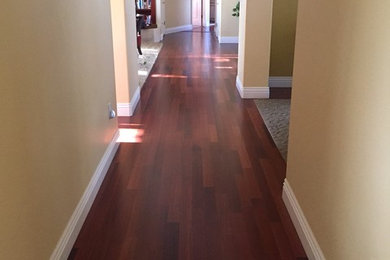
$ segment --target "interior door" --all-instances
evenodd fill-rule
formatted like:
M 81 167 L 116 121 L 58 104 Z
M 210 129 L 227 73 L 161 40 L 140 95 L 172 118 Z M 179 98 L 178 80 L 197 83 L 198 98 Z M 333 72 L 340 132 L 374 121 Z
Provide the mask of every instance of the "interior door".
M 202 0 L 192 0 L 192 25 L 195 26 L 202 26 Z

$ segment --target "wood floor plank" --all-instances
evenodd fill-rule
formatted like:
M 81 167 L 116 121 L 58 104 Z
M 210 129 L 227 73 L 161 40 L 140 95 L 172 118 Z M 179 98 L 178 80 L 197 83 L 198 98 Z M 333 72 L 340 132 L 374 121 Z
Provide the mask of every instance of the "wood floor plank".
M 194 260 L 259 259 L 307 259 L 281 197 L 282 187 L 286 166 L 252 100 L 241 100 L 235 86 L 235 79 L 237 72 L 237 44 L 219 44 L 213 34 L 200 32 L 183 32 L 164 36 L 164 46 L 141 92 L 141 100 L 132 118 L 118 118 L 119 127 L 141 131 L 139 143 L 122 143 L 116 155 L 68 259 L 175 259 Z

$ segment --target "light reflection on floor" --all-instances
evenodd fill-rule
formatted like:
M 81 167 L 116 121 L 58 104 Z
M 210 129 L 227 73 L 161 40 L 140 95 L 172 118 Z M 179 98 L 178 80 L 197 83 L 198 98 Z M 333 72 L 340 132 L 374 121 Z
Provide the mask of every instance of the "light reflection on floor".
M 214 62 L 230 62 L 230 59 L 224 58 L 216 58 L 215 57 Z
M 182 75 L 165 74 L 164 74 L 154 74 L 150 76 L 153 78 L 179 78 L 184 79 L 188 78 L 188 76 Z
M 119 136 L 117 140 L 117 143 L 142 143 L 142 138 L 144 134 L 144 130 L 143 129 L 131 128 L 120 128 L 119 131 Z
M 233 69 L 233 67 L 231 66 L 215 66 L 215 69 Z

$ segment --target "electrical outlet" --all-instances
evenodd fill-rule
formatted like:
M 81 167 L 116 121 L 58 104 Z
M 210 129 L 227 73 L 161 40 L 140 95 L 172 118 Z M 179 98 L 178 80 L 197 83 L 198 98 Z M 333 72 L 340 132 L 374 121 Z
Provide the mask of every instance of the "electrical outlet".
M 116 117 L 116 113 L 114 109 L 112 107 L 111 103 L 108 103 L 108 109 L 109 115 L 109 119 L 112 119 Z

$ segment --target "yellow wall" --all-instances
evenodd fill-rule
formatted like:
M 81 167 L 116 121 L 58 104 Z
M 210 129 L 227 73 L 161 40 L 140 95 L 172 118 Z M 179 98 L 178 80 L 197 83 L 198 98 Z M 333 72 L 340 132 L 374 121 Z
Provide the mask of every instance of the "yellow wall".
M 244 87 L 264 87 L 268 86 L 269 71 L 270 51 L 271 30 L 272 16 L 272 0 L 261 0 L 257 1 L 247 0 L 240 0 L 240 22 L 238 60 L 238 76 Z
M 136 34 L 135 11 L 135 6 L 132 2 L 123 0 L 111 0 L 111 15 L 113 31 L 112 29 L 114 52 L 115 76 L 116 93 L 117 103 L 130 103 L 131 100 L 138 86 L 138 54 L 136 48 Z
M 192 24 L 191 16 L 192 18 L 191 7 L 192 9 L 191 4 L 192 4 L 191 0 L 165 0 L 165 12 L 166 28 L 170 28 L 188 25 Z
M 326 0 L 300 0 L 299 4 L 294 77 L 287 178 L 320 245 L 327 259 L 338 260 L 371 259 L 390 259 L 390 159 L 390 82 L 389 78 L 390 58 L 390 21 L 388 17 L 390 10 L 390 2 L 386 0 L 363 1 L 345 0 L 330 1 Z
M 58 1 L 34 0 L 27 1 L 17 0 L 2 0 L 0 11 L 0 125 L 0 259 L 48 259 L 53 250 L 84 191 L 117 126 L 115 120 L 108 120 L 107 102 L 111 102 L 115 108 L 114 76 L 109 1 L 76 0 Z
M 270 76 L 292 76 L 294 55 L 297 8 L 297 0 L 273 0 L 273 13 L 271 47 Z

